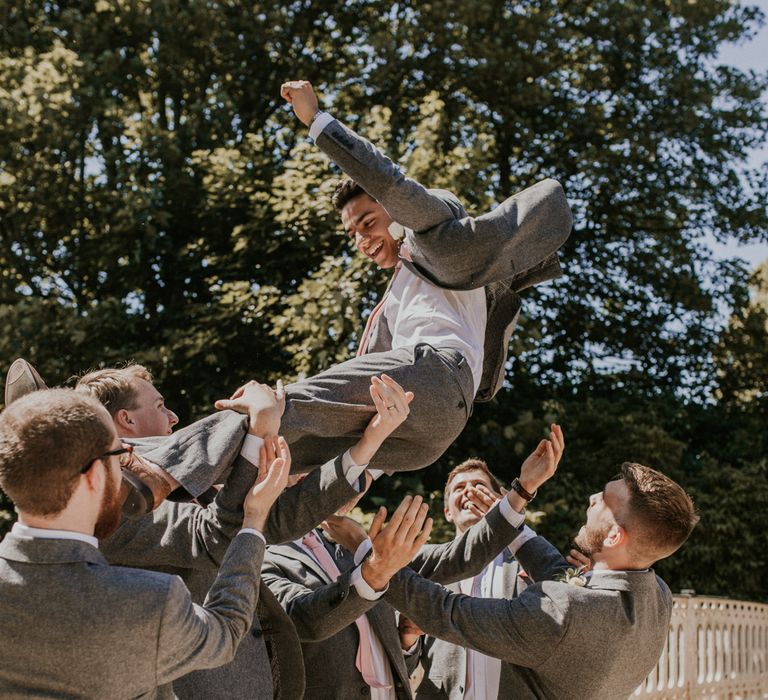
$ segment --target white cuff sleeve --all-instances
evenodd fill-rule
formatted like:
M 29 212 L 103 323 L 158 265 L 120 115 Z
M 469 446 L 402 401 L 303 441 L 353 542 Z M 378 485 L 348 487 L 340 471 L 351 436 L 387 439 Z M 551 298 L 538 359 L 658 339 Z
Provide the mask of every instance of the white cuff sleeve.
M 519 548 L 523 546 L 528 541 L 536 537 L 537 536 L 536 532 L 526 525 L 524 526 L 522 531 L 510 544 L 508 548 L 512 555 L 515 555 Z
M 385 475 L 385 471 L 378 469 L 369 469 L 369 473 L 372 477 L 374 481 L 378 480 L 381 476 Z
M 242 528 L 237 534 L 246 533 L 252 534 L 258 537 L 266 546 L 266 541 L 264 535 L 259 531 L 255 529 L 251 528 Z
M 259 466 L 259 457 L 260 449 L 264 443 L 264 440 L 260 437 L 247 433 L 243 442 L 240 453 L 244 458 L 253 464 Z
M 364 579 L 362 575 L 362 571 L 360 565 L 353 570 L 350 578 L 350 582 L 355 588 L 360 597 L 366 600 L 373 601 L 377 600 L 388 590 L 388 586 L 383 590 L 378 592 L 373 590 L 370 586 Z
M 367 467 L 367 463 L 363 465 L 357 464 L 352 460 L 349 449 L 342 455 L 342 469 L 349 484 L 359 492 L 358 480 Z
M 332 116 L 326 112 L 320 111 L 316 116 L 310 126 L 309 133 L 310 138 L 316 141 L 318 137 L 330 122 L 334 120 Z
M 403 656 L 408 657 L 413 656 L 413 654 L 417 652 L 419 646 L 420 638 L 407 650 L 402 650 Z
M 516 528 L 520 528 L 523 524 L 525 520 L 525 513 L 520 513 L 514 510 L 509 502 L 508 498 L 504 497 L 499 503 L 499 509 L 501 514 L 509 524 Z
M 367 539 L 363 540 L 356 550 L 354 554 L 354 562 L 356 566 L 360 565 L 368 553 L 372 548 L 372 543 L 370 538 L 365 538 Z

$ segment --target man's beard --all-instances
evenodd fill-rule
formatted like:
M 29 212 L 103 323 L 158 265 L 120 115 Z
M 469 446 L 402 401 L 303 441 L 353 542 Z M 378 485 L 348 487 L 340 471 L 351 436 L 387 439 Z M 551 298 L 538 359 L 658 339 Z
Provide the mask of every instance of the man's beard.
M 603 550 L 604 542 L 610 531 L 610 526 L 606 526 L 602 528 L 591 527 L 585 524 L 574 539 L 573 543 L 573 547 L 589 558 Z
M 104 540 L 116 531 L 120 523 L 121 515 L 121 505 L 119 497 L 119 480 L 116 484 L 107 468 L 107 479 L 100 509 L 98 517 L 94 527 L 94 536 L 100 540 Z

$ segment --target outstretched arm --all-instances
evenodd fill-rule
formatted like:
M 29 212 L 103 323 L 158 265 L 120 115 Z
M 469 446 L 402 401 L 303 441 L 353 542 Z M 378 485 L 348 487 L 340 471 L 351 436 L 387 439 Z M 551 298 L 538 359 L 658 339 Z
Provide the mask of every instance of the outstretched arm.
M 419 183 L 405 176 L 397 165 L 388 158 L 371 143 L 325 113 L 319 112 L 318 100 L 309 81 L 298 80 L 285 83 L 281 88 L 281 96 L 291 103 L 299 120 L 310 128 L 310 134 L 315 140 L 319 148 L 350 177 L 383 206 L 395 221 L 415 231 L 423 231 L 447 220 L 457 218 L 457 213 L 440 197 L 432 193 Z

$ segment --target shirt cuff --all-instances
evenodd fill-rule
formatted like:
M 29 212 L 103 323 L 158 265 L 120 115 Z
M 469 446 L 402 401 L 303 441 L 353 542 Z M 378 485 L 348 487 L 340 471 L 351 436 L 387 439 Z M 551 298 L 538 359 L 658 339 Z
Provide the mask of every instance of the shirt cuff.
M 382 476 L 385 475 L 385 471 L 378 469 L 368 469 L 369 473 L 375 482 L 377 480 Z
M 370 538 L 365 538 L 360 544 L 356 550 L 354 554 L 354 562 L 356 566 L 359 566 L 372 548 L 372 543 Z
M 316 115 L 310 126 L 309 135 L 315 142 L 322 132 L 334 119 L 331 115 L 324 111 L 320 111 Z
M 251 528 L 242 528 L 237 534 L 245 533 L 252 534 L 258 537 L 266 546 L 266 541 L 264 535 L 259 531 L 255 529 Z
M 402 650 L 403 656 L 406 657 L 410 657 L 414 655 L 418 650 L 419 646 L 420 638 L 407 650 Z
M 365 580 L 362 575 L 362 570 L 360 566 L 357 566 L 353 571 L 350 578 L 350 582 L 355 588 L 359 596 L 366 600 L 373 601 L 378 600 L 388 589 L 388 585 L 383 591 L 374 591 L 371 587 Z
M 508 548 L 512 555 L 516 555 L 516 552 L 528 541 L 538 536 L 528 525 L 524 526 L 522 531 L 510 544 Z
M 359 478 L 365 470 L 367 466 L 367 463 L 363 465 L 357 464 L 352 460 L 349 449 L 342 455 L 342 470 L 348 482 L 356 491 L 360 492 Z
M 260 437 L 247 433 L 245 437 L 241 448 L 240 455 L 248 461 L 258 466 L 260 458 L 260 449 L 264 444 L 264 440 Z
M 520 513 L 514 510 L 509 502 L 508 498 L 505 497 L 501 499 L 499 506 L 499 510 L 501 514 L 509 524 L 516 528 L 520 528 L 525 522 L 525 513 Z

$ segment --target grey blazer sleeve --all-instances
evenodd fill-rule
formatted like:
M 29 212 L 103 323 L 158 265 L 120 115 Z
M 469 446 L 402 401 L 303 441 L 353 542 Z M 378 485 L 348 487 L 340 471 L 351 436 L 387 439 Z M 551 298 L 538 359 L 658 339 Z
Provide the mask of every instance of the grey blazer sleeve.
M 498 506 L 495 506 L 479 521 L 459 537 L 447 543 L 435 545 L 426 545 L 420 549 L 409 566 L 423 577 L 445 585 L 476 575 L 512 541 L 518 532 L 500 513 Z
M 419 183 L 405 176 L 399 168 L 370 142 L 335 120 L 318 135 L 317 146 L 350 177 L 383 206 L 395 221 L 415 231 L 423 231 L 455 217 L 454 211 L 442 198 L 431 192 Z
M 218 567 L 226 553 L 232 538 L 242 526 L 244 498 L 256 479 L 258 468 L 242 457 L 238 457 L 227 480 L 212 503 L 205 509 L 196 504 L 164 502 L 154 511 L 136 520 L 123 519 L 118 530 L 100 545 L 103 553 L 111 564 L 144 568 L 162 566 L 185 568 L 208 568 L 213 564 Z
M 505 280 L 516 279 L 515 289 L 521 289 L 532 284 L 531 273 L 543 265 L 558 272 L 545 275 L 544 280 L 560 274 L 555 254 L 570 235 L 573 222 L 569 206 L 561 185 L 553 179 L 545 179 L 507 199 L 492 211 L 475 218 L 469 216 L 454 195 L 445 191 L 429 190 L 405 176 L 397 166 L 368 141 L 335 120 L 328 124 L 318 137 L 317 144 L 329 157 L 383 206 L 394 220 L 414 231 L 407 239 L 412 262 L 422 274 L 439 286 L 452 289 L 474 289 Z
M 538 584 L 528 588 L 515 599 L 486 599 L 456 594 L 403 568 L 391 581 L 386 597 L 388 602 L 412 620 L 428 634 L 458 645 L 468 647 L 510 663 L 527 667 L 534 667 L 549 657 L 565 633 L 568 621 L 568 599 L 564 596 L 553 597 L 550 592 L 556 593 L 562 584 L 546 583 L 556 589 L 547 592 Z
M 309 474 L 303 481 L 284 492 L 272 507 L 264 533 L 267 543 L 274 544 L 289 542 L 302 536 L 359 493 L 350 485 L 343 471 L 341 457 L 337 457 Z
M 306 578 L 306 573 L 294 570 L 298 566 L 300 570 L 302 563 L 271 555 L 268 551 L 262 571 L 262 578 L 279 601 L 291 619 L 302 642 L 317 642 L 329 638 L 351 624 L 359 617 L 379 602 L 362 599 L 350 583 L 351 571 L 343 572 L 335 583 L 326 583 L 319 587 L 311 588 L 299 581 Z
M 259 571 L 264 556 L 264 544 L 257 536 L 245 533 L 234 539 L 203 606 L 193 605 L 188 591 L 178 577 L 172 577 L 165 606 L 160 620 L 157 644 L 156 683 L 162 685 L 196 669 L 211 668 L 227 663 L 234 657 L 238 644 L 250 627 L 256 607 L 258 593 Z
M 528 576 L 535 582 L 547 580 L 552 580 L 570 566 L 561 553 L 547 540 L 540 535 L 528 541 L 517 550 L 516 557 Z

